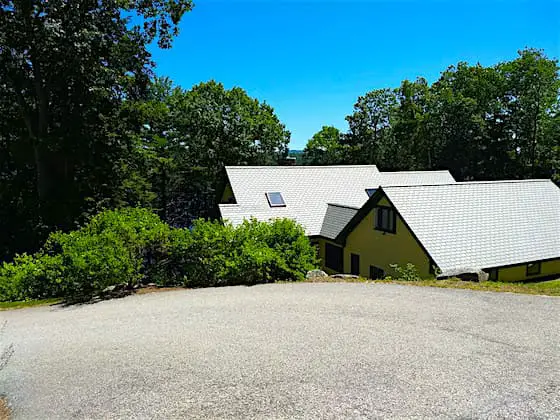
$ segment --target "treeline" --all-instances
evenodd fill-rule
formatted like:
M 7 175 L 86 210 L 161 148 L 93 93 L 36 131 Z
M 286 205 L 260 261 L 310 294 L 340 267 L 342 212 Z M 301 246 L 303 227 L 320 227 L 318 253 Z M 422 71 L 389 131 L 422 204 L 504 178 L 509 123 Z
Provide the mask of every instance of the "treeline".
M 383 170 L 414 170 L 447 169 L 459 180 L 484 180 L 537 177 L 558 179 L 560 175 L 560 83 L 558 62 L 549 58 L 540 50 L 526 49 L 514 60 L 489 67 L 460 63 L 445 70 L 437 81 L 430 86 L 423 77 L 413 81 L 404 80 L 398 88 L 374 90 L 358 98 L 352 114 L 346 117 L 350 129 L 344 134 L 334 127 L 324 127 L 310 139 L 304 151 L 303 163 L 316 165 L 335 164 L 358 164 L 375 163 Z
M 224 165 L 264 165 L 281 163 L 287 155 L 290 134 L 269 105 L 250 97 L 240 88 L 227 89 L 213 81 L 184 90 L 165 78 L 156 78 L 148 44 L 170 49 L 181 18 L 194 7 L 191 0 L 69 2 L 65 0 L 12 0 L 0 2 L 0 211 L 0 260 L 10 261 L 17 252 L 35 253 L 53 231 L 67 232 L 85 225 L 91 217 L 103 210 L 133 206 L 151 208 L 167 225 L 183 227 L 200 218 L 216 218 L 219 199 L 225 182 Z M 485 179 L 558 175 L 560 119 L 558 111 L 558 65 L 541 51 L 525 50 L 516 60 L 487 68 L 462 64 L 448 69 L 431 87 L 425 80 L 406 81 L 396 90 L 387 89 L 370 92 L 359 98 L 352 115 L 348 116 L 349 130 L 344 134 L 333 128 L 325 128 L 310 141 L 303 156 L 308 164 L 376 163 L 383 169 L 450 169 L 458 179 Z
M 181 17 L 192 8 L 191 0 L 166 0 L 155 2 L 106 0 L 87 2 L 13 0 L 0 2 L 0 174 L 0 260 L 10 260 L 16 252 L 35 252 L 53 230 L 67 231 L 82 225 L 93 215 L 104 209 L 134 206 L 153 208 L 164 221 L 174 226 L 187 226 L 197 217 L 216 217 L 217 201 L 224 182 L 224 165 L 273 164 L 286 155 L 290 135 L 269 105 L 250 98 L 240 87 L 229 90 L 217 82 L 204 83 L 187 90 L 173 86 L 169 80 L 155 78 L 152 61 L 147 46 L 155 42 L 162 48 L 169 48 Z

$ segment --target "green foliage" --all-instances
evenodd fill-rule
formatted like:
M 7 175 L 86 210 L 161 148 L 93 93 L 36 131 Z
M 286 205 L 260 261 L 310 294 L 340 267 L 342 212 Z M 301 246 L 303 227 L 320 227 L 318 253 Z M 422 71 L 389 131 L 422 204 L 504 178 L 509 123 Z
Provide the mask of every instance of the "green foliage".
M 171 250 L 172 266 L 175 270 L 170 276 L 176 283 L 182 275 L 185 285 L 192 287 L 263 283 L 281 280 L 302 280 L 307 271 L 316 267 L 316 252 L 305 235 L 302 227 L 287 219 L 278 219 L 267 223 L 250 220 L 234 228 L 230 223 L 222 224 L 218 222 L 196 220 L 188 236 L 184 230 L 172 241 Z
M 148 281 L 164 285 L 181 285 L 199 287 L 263 283 L 279 280 L 302 280 L 306 272 L 316 266 L 315 251 L 306 237 L 303 228 L 290 220 L 280 219 L 267 223 L 250 220 L 237 227 L 215 221 L 196 220 L 191 229 L 174 229 L 162 222 L 158 216 L 146 209 L 127 208 L 102 212 L 81 228 L 68 233 L 52 233 L 40 252 L 32 256 L 23 254 L 10 263 L 4 263 L 0 270 L 0 301 L 7 301 L 59 297 L 70 299 L 87 299 L 112 285 L 121 284 L 131 285 Z
M 346 117 L 349 127 L 348 133 L 340 135 L 341 149 L 335 154 L 343 158 L 338 162 L 346 164 L 359 164 L 374 163 L 384 170 L 416 170 L 449 169 L 457 180 L 487 180 L 536 177 L 560 179 L 560 81 L 558 61 L 549 58 L 540 50 L 524 49 L 515 60 L 484 68 L 479 64 L 472 66 L 462 62 L 445 70 L 437 81 L 430 86 L 425 79 L 419 78 L 412 82 L 405 79 L 397 89 L 377 89 L 359 97 L 352 114 Z M 317 151 L 322 152 L 319 156 L 328 156 L 331 147 L 317 146 L 318 141 L 315 137 L 308 142 L 309 163 L 317 162 Z
M 33 256 L 22 254 L 15 257 L 13 263 L 3 263 L 0 269 L 0 301 L 22 301 L 30 298 L 37 299 L 43 299 L 62 295 L 63 290 L 62 281 L 64 273 L 61 256 L 51 256 L 40 254 Z
M 404 267 L 397 264 L 391 264 L 390 267 L 395 271 L 396 275 L 395 280 L 406 281 L 421 281 L 422 279 L 420 276 L 419 272 L 415 265 L 411 263 L 407 263 Z M 392 277 L 387 277 L 386 280 L 392 280 Z
M 15 252 L 35 251 L 50 232 L 59 229 L 68 230 L 75 227 L 75 222 L 95 204 L 95 209 L 106 206 L 146 204 L 153 196 L 137 164 L 132 130 L 128 130 L 129 116 L 122 110 L 126 101 L 145 100 L 153 66 L 147 46 L 154 41 L 162 48 L 169 47 L 182 16 L 192 8 L 192 0 L 165 0 L 154 2 L 139 0 L 116 1 L 112 0 L 83 1 L 70 4 L 67 0 L 0 0 L 0 110 L 3 116 L 0 122 L 0 229 L 0 259 L 10 259 Z
M 337 128 L 330 126 L 323 126 L 321 130 L 313 135 L 312 139 L 309 140 L 303 152 L 303 163 L 307 165 L 331 165 L 338 164 L 344 161 L 344 149 L 342 143 L 342 134 Z

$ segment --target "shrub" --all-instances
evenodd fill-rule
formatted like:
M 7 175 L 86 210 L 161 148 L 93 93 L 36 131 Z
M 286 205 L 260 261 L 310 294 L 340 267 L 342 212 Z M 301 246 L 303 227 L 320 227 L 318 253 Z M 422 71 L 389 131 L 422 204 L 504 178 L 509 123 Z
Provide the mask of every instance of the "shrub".
M 415 265 L 411 263 L 407 263 L 406 266 L 402 267 L 396 264 L 391 264 L 390 267 L 395 271 L 397 275 L 396 279 L 404 281 L 421 281 L 422 279 L 420 276 L 419 272 Z
M 182 285 L 197 287 L 262 283 L 277 280 L 302 280 L 306 272 L 316 267 L 316 253 L 306 237 L 303 228 L 291 220 L 277 220 L 267 223 L 250 220 L 235 228 L 229 223 L 199 220 L 194 223 L 191 229 L 172 229 L 149 210 L 133 208 L 101 212 L 81 228 L 68 233 L 56 232 L 51 234 L 41 251 L 34 256 L 20 255 L 13 262 L 0 267 L 0 300 L 17 300 L 63 296 L 69 299 L 87 299 L 109 286 L 123 283 L 130 285 L 147 280 L 162 285 Z
M 302 280 L 306 272 L 316 266 L 316 253 L 301 227 L 291 220 L 280 219 L 267 223 L 257 221 L 253 219 L 235 227 L 228 223 L 210 222 L 202 220 L 196 221 L 191 230 L 187 247 L 181 250 L 185 271 L 184 276 L 186 285 L 196 287 L 225 285 L 266 283 L 276 280 Z
M 0 269 L 0 301 L 8 301 L 25 300 L 31 298 L 47 298 L 60 296 L 62 292 L 62 280 L 64 276 L 64 269 L 62 265 L 60 256 L 51 256 L 40 254 L 34 256 L 24 254 L 15 256 L 13 263 L 3 263 Z
M 273 250 L 276 256 L 275 260 L 271 267 L 271 277 L 275 280 L 303 280 L 306 272 L 313 269 L 317 266 L 316 250 L 311 245 L 305 234 L 303 227 L 299 225 L 294 221 L 289 219 L 275 219 L 267 223 L 260 222 L 254 219 L 246 221 L 238 227 L 239 233 L 246 241 L 254 240 L 259 242 L 263 248 L 267 247 Z
M 84 230 L 80 230 L 66 234 L 56 233 L 51 235 L 46 249 L 51 251 L 54 246 L 60 253 L 55 255 L 61 258 L 61 262 L 64 269 L 64 279 L 62 283 L 62 296 L 73 299 L 86 299 L 109 286 L 124 283 L 131 284 L 141 279 L 142 258 L 120 238 L 116 232 L 108 231 L 97 234 L 90 234 Z

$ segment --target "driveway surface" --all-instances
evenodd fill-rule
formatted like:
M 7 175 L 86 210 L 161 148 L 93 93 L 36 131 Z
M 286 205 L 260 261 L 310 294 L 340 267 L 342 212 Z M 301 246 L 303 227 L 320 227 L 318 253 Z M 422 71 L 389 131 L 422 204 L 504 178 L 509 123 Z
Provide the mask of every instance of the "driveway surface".
M 1 343 L 13 343 L 16 351 L 8 366 L 0 374 L 0 392 L 7 394 L 15 418 L 29 419 L 74 418 L 397 418 L 409 417 L 474 418 L 560 418 L 560 298 L 374 284 L 280 284 L 245 287 L 175 291 L 134 296 L 95 304 L 67 307 L 43 307 L 1 312 L 0 319 L 9 321 Z

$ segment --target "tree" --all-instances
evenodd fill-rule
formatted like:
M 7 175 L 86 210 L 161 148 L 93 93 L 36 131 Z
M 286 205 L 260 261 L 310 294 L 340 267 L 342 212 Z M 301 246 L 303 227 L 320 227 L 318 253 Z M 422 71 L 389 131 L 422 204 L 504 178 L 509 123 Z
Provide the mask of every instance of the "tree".
M 419 78 L 413 82 L 404 80 L 396 91 L 398 105 L 393 114 L 393 122 L 394 144 L 387 152 L 385 164 L 394 170 L 418 170 L 431 168 L 433 164 L 433 151 L 430 143 L 427 139 L 426 127 L 425 123 L 429 98 L 429 87 L 427 81 L 423 78 Z
M 516 60 L 498 65 L 498 69 L 507 80 L 506 103 L 508 110 L 508 122 L 507 127 L 513 139 L 514 147 L 512 151 L 520 166 L 519 175 L 525 177 L 550 176 L 546 168 L 550 169 L 549 159 L 553 148 L 558 147 L 558 136 L 546 130 L 551 128 L 551 121 L 558 116 L 558 101 L 560 90 L 560 85 L 558 61 L 549 59 L 545 56 L 543 51 L 532 49 L 527 49 L 519 52 L 519 56 Z
M 344 159 L 344 149 L 341 141 L 342 133 L 336 127 L 330 126 L 323 126 L 321 130 L 313 135 L 313 136 L 307 143 L 303 153 L 303 160 L 305 165 L 332 165 L 342 163 Z
M 182 15 L 193 7 L 190 0 L 164 0 L 155 2 L 107 0 L 74 3 L 63 0 L 0 0 L 0 111 L 11 118 L 1 123 L 0 140 L 0 168 L 3 185 L 0 191 L 0 219 L 4 233 L 0 247 L 10 250 L 31 250 L 49 230 L 70 227 L 92 202 L 112 206 L 115 191 L 121 188 L 127 160 L 131 145 L 129 140 L 118 135 L 123 100 L 143 98 L 150 79 L 152 64 L 146 46 L 154 40 L 163 48 L 169 47 Z M 133 25 L 129 15 L 138 14 L 141 24 Z M 34 232 L 20 238 L 21 231 Z
M 222 84 L 212 81 L 200 84 L 187 91 L 159 81 L 154 89 L 160 93 L 155 100 L 138 104 L 135 108 L 140 118 L 134 125 L 145 127 L 140 134 L 141 155 L 152 162 L 152 168 L 145 171 L 149 174 L 152 188 L 156 195 L 155 204 L 164 219 L 174 225 L 187 226 L 195 219 L 201 217 L 218 217 L 218 205 L 226 182 L 224 167 L 228 165 L 262 165 L 277 164 L 287 156 L 290 134 L 279 120 L 271 106 L 248 96 L 242 88 L 225 89 Z
M 354 111 L 352 115 L 345 117 L 349 125 L 349 132 L 345 139 L 345 143 L 350 149 L 349 153 L 350 163 L 374 163 L 383 161 L 386 145 L 391 142 L 391 117 L 395 109 L 397 103 L 394 90 L 389 89 L 380 89 L 371 91 L 360 97 L 354 106 Z

